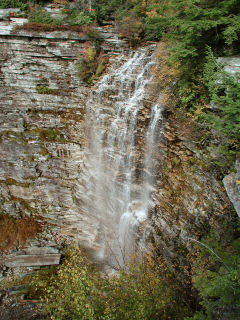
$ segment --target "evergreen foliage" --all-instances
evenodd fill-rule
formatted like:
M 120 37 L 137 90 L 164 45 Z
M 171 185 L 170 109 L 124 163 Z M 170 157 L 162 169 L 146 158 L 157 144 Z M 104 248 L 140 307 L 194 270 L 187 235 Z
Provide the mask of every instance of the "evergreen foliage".
M 213 236 L 207 242 L 212 249 L 221 257 L 221 260 L 217 260 L 215 256 L 209 256 L 209 251 L 204 249 L 201 255 L 197 258 L 198 269 L 197 274 L 194 278 L 194 285 L 199 291 L 201 299 L 202 310 L 195 313 L 195 315 L 191 318 L 186 318 L 186 320 L 202 320 L 204 319 L 209 320 L 228 319 L 237 320 L 240 313 L 240 258 L 239 254 L 240 250 L 240 239 L 236 239 L 224 249 L 223 248 L 219 241 L 213 240 Z M 204 265 L 203 261 L 209 261 Z
M 20 8 L 21 10 L 25 10 L 27 7 L 26 1 L 22 0 L 1 0 L 0 4 L 0 8 L 4 9 L 9 8 Z
M 204 81 L 208 88 L 210 95 L 210 101 L 216 105 L 214 112 L 208 114 L 206 117 L 211 125 L 218 130 L 227 136 L 231 138 L 236 140 L 240 139 L 240 74 L 231 75 L 225 72 L 223 66 L 218 63 L 216 59 L 212 53 L 210 49 L 207 58 L 207 62 L 204 66 Z
M 36 5 L 36 6 L 31 7 L 29 11 L 28 18 L 30 23 L 32 22 L 41 24 L 56 25 L 61 25 L 62 21 L 61 19 L 57 19 L 52 17 L 51 16 L 48 12 L 40 7 L 41 6 Z

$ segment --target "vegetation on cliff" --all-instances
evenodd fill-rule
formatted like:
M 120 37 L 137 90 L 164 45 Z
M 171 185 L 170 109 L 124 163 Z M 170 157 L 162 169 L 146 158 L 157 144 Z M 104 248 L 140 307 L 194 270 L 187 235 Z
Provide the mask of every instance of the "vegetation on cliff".
M 97 266 L 90 262 L 78 247 L 67 249 L 63 263 L 50 277 L 46 277 L 41 272 L 34 278 L 29 294 L 29 298 L 41 298 L 42 302 L 41 311 L 47 318 L 56 320 L 75 319 L 98 320 L 102 319 L 145 320 L 183 319 L 187 320 L 220 319 L 237 319 L 240 311 L 240 278 L 239 239 L 232 242 L 228 239 L 224 250 L 216 233 L 196 246 L 188 258 L 189 266 L 176 263 L 169 265 L 161 258 L 146 256 L 139 263 L 139 258 L 128 265 L 124 270 L 120 270 L 117 275 L 109 277 L 102 274 Z M 199 291 L 199 297 L 194 287 Z
M 240 2 L 236 0 L 169 0 L 163 1 L 147 0 L 96 0 L 91 8 L 83 5 L 81 1 L 54 1 L 55 5 L 64 4 L 67 16 L 65 21 L 53 18 L 39 6 L 32 6 L 21 0 L 2 0 L 1 7 L 18 7 L 24 10 L 31 23 L 27 27 L 44 31 L 61 30 L 95 24 L 104 25 L 106 20 L 115 19 L 121 36 L 127 38 L 133 47 L 147 40 L 161 41 L 156 57 L 161 60 L 160 67 L 156 66 L 157 90 L 164 90 L 164 102 L 168 105 L 170 110 L 178 109 L 183 118 L 191 118 L 201 132 L 200 143 L 214 149 L 218 156 L 216 162 L 226 173 L 239 153 L 240 112 L 239 108 L 240 94 L 240 75 L 228 75 L 223 69 L 217 58 L 221 56 L 239 55 L 240 15 Z M 53 319 L 152 319 L 182 319 L 186 316 L 196 320 L 207 319 L 236 319 L 240 312 L 240 291 L 239 226 L 234 226 L 228 234 L 230 239 L 216 239 L 220 236 L 215 234 L 204 242 L 220 259 L 216 258 L 208 249 L 197 246 L 195 259 L 188 257 L 188 264 L 166 265 L 164 261 L 159 260 L 129 267 L 127 271 L 121 271 L 119 277 L 105 278 L 87 261 L 77 249 L 67 254 L 65 262 L 47 283 L 38 277 L 34 284 L 43 297 L 43 311 Z M 104 68 L 101 51 L 94 48 L 86 48 L 86 56 L 79 61 L 78 72 L 83 81 L 90 83 Z M 6 223 L 15 230 L 6 235 L 14 245 L 19 236 L 20 219 L 14 228 L 12 219 L 1 216 L 2 230 Z M 54 140 L 57 133 L 46 131 L 39 136 L 48 141 Z M 37 86 L 40 94 L 54 94 L 47 86 Z M 23 242 L 38 232 L 37 225 L 31 234 L 18 238 Z
M 20 0 L 3 0 L 0 6 L 4 8 L 9 7 L 18 7 L 23 10 L 31 23 L 22 27 L 28 29 L 42 31 L 62 30 L 98 24 L 106 24 L 108 20 L 115 20 L 121 36 L 127 38 L 131 46 L 136 46 L 147 40 L 162 41 L 166 42 L 167 57 L 164 72 L 167 78 L 171 73 L 176 76 L 171 78 L 171 95 L 175 94 L 175 106 L 180 107 L 183 115 L 197 120 L 202 132 L 201 142 L 215 149 L 214 153 L 217 157 L 216 164 L 220 165 L 223 160 L 222 167 L 230 167 L 239 153 L 240 112 L 238 107 L 239 95 L 239 77 L 235 75 L 226 75 L 217 61 L 217 56 L 231 56 L 240 54 L 240 21 L 239 17 L 240 11 L 240 4 L 238 0 L 168 0 L 164 1 L 154 0 L 123 0 L 119 1 L 113 0 L 80 1 L 56 0 L 51 1 L 52 5 L 62 8 L 63 12 L 62 18 L 54 18 L 45 10 L 39 6 L 50 1 L 31 1 L 27 2 Z M 83 81 L 91 82 L 92 77 L 101 74 L 100 69 L 104 69 L 104 63 L 100 56 L 100 62 L 95 65 L 89 60 L 83 58 L 78 67 L 79 74 Z
M 42 231 L 42 227 L 41 223 L 37 222 L 33 217 L 22 217 L 18 219 L 13 218 L 6 214 L 0 214 L 0 252 L 6 252 L 13 249 L 20 248 L 24 246 L 28 240 L 34 238 L 38 233 Z
M 135 262 L 127 266 L 125 270 L 121 270 L 118 275 L 109 277 L 102 274 L 97 267 L 90 263 L 79 248 L 75 247 L 67 251 L 63 264 L 58 268 L 57 273 L 52 275 L 51 280 L 42 277 L 40 272 L 33 281 L 33 288 L 30 292 L 30 297 L 35 298 L 41 295 L 42 299 L 42 312 L 51 319 L 59 320 L 74 319 L 96 320 L 99 319 L 123 320 L 136 319 L 134 320 L 182 319 L 187 315 L 192 313 L 185 301 L 182 292 L 181 284 L 169 270 L 165 262 L 159 258 L 156 260 L 147 256 L 144 262 L 140 263 Z

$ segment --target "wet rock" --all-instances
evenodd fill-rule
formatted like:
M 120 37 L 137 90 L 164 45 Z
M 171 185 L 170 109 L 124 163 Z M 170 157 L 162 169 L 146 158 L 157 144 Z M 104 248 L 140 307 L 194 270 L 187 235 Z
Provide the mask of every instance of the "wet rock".
M 79 194 L 83 194 L 87 201 L 91 201 L 91 195 L 86 193 L 89 183 L 89 178 L 85 173 L 88 166 L 86 152 L 86 103 L 90 95 L 91 89 L 81 82 L 77 74 L 76 65 L 85 49 L 84 43 L 86 39 L 78 34 L 66 32 L 38 33 L 23 30 L 16 32 L 13 28 L 18 24 L 26 23 L 26 19 L 12 18 L 8 21 L 0 21 L 0 151 L 1 155 L 0 170 L 0 181 L 1 211 L 15 217 L 26 215 L 33 216 L 48 223 L 52 232 L 43 233 L 39 238 L 32 241 L 32 245 L 40 248 L 25 248 L 23 254 L 35 256 L 39 259 L 45 255 L 51 255 L 50 259 L 54 259 L 54 254 L 59 254 L 57 249 L 49 248 L 53 246 L 59 248 L 64 241 L 70 242 L 74 240 L 91 247 L 96 239 L 96 222 L 92 215 L 84 213 L 84 205 L 79 199 Z M 99 28 L 98 31 L 105 39 L 103 46 L 104 55 L 110 58 L 111 62 L 118 64 L 118 59 L 126 45 L 125 41 L 119 40 L 114 26 L 106 28 Z M 49 89 L 45 94 L 39 93 L 39 86 Z M 22 257 L 24 265 L 28 265 L 30 258 Z M 12 257 L 8 264 L 17 264 L 17 260 Z M 15 272 L 21 272 L 21 267 L 15 267 Z M 50 9 L 51 13 L 58 14 L 54 9 Z M 42 260 L 37 265 L 43 263 L 50 263 Z M 109 108 L 109 117 L 113 114 Z

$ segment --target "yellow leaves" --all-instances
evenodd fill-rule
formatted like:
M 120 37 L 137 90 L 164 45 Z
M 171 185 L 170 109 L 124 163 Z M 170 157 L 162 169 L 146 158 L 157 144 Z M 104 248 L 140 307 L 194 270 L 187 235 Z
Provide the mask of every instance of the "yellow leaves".
M 202 116 L 209 107 L 210 106 L 206 104 L 201 102 L 202 103 L 197 104 L 195 107 L 195 109 L 193 115 L 193 120 L 198 120 L 200 116 Z M 190 114 L 189 114 L 190 116 L 192 115 Z
M 46 291 L 43 301 L 42 310 L 51 319 L 61 320 L 70 319 L 92 320 L 101 319 L 109 320 L 144 319 L 156 319 L 156 315 L 162 319 L 167 319 L 161 315 L 166 314 L 170 308 L 174 314 L 182 313 L 181 308 L 181 303 L 177 302 L 173 305 L 172 301 L 177 298 L 177 286 L 173 281 L 172 273 L 170 273 L 164 259 L 154 259 L 153 256 L 145 255 L 139 263 L 140 258 L 133 257 L 133 263 L 126 267 L 126 270 L 120 270 L 118 277 L 107 278 L 102 276 L 84 256 L 82 252 L 77 246 L 69 250 L 66 251 L 66 257 L 55 276 L 54 280 L 45 287 Z
M 156 92 L 158 94 L 160 89 L 162 94 L 161 99 L 161 103 L 167 105 L 170 107 L 176 105 L 176 98 L 173 91 L 173 84 L 177 82 L 180 77 L 181 73 L 180 71 L 179 64 L 175 64 L 173 65 L 169 63 L 169 50 L 170 44 L 166 41 L 161 41 L 158 45 L 155 55 L 155 60 L 156 64 L 153 68 L 152 71 L 154 75 L 154 84 Z
M 53 2 L 56 7 L 60 5 L 65 5 L 70 1 L 66 0 L 53 0 Z
M 146 12 L 146 14 L 149 18 L 153 18 L 157 16 L 158 16 L 158 14 L 155 10 L 151 10 L 151 11 Z
M 198 104 L 195 109 L 193 117 L 193 120 L 197 120 L 204 112 L 205 108 L 205 105 L 203 104 Z
M 95 60 L 96 56 L 96 52 L 95 48 L 90 47 L 87 49 L 87 53 L 88 61 L 90 61 L 90 62 Z

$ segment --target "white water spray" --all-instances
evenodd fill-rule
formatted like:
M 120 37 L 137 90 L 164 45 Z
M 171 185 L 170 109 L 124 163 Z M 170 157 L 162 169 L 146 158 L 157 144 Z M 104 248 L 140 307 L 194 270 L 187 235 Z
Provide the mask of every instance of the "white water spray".
M 137 178 L 136 171 L 137 160 L 136 153 L 136 140 L 139 110 L 145 108 L 144 101 L 146 94 L 146 89 L 152 80 L 151 69 L 153 62 L 153 52 L 154 46 L 136 51 L 124 64 L 124 56 L 119 57 L 119 67 L 111 70 L 102 79 L 93 91 L 87 105 L 87 116 L 88 150 L 85 173 L 88 183 L 84 194 L 76 191 L 76 196 L 80 202 L 82 210 L 89 216 L 93 218 L 98 226 L 95 241 L 98 247 L 96 251 L 97 258 L 110 265 L 117 267 L 123 266 L 129 253 L 135 251 L 136 239 L 139 228 L 146 222 L 150 196 L 150 191 L 153 187 L 154 165 L 153 155 L 156 151 L 154 146 L 155 140 L 159 138 L 159 119 L 161 119 L 161 108 L 157 105 L 152 108 L 149 125 L 146 136 L 146 153 L 144 163 L 143 176 L 140 183 Z

